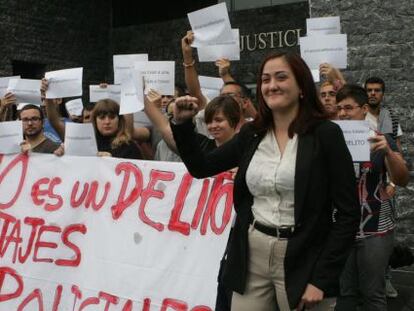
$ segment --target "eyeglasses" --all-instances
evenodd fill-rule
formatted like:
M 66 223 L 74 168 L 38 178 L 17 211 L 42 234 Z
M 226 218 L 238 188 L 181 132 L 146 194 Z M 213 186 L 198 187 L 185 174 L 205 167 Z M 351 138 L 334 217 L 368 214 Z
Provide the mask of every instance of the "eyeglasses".
M 382 93 L 382 89 L 380 88 L 368 88 L 366 89 L 367 93 L 373 93 L 371 92 L 378 93 Z
M 30 118 L 23 118 L 20 120 L 24 123 L 30 123 L 28 122 L 36 123 L 40 121 L 42 119 L 39 117 L 34 117 Z
M 344 112 L 349 112 L 355 110 L 353 109 L 361 108 L 360 106 L 354 105 L 356 106 L 351 105 L 347 105 L 343 106 L 337 105 L 337 108 L 338 112 L 342 110 L 346 111 Z
M 330 97 L 334 97 L 336 96 L 336 92 L 332 91 L 328 91 L 330 92 L 321 92 L 320 94 L 321 98 L 324 98 L 329 96 Z
M 244 97 L 241 93 L 237 93 L 232 92 L 228 93 L 223 93 L 220 95 L 225 96 L 237 97 L 244 98 Z

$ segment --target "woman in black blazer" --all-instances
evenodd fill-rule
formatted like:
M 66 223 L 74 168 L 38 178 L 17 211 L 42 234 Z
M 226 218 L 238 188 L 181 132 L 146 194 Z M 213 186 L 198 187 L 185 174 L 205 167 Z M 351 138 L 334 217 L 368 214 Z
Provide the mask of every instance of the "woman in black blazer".
M 232 310 L 286 310 L 316 307 L 325 297 L 335 297 L 338 293 L 339 277 L 356 233 L 360 217 L 357 199 L 355 178 L 352 160 L 339 127 L 326 119 L 323 107 L 319 101 L 310 70 L 299 55 L 281 53 L 268 56 L 261 65 L 257 85 L 258 115 L 254 121 L 244 126 L 232 140 L 208 154 L 201 152 L 196 140 L 191 119 L 197 109 L 196 99 L 188 96 L 177 99 L 174 118 L 171 125 L 180 155 L 191 174 L 198 178 L 208 177 L 235 167 L 239 167 L 234 183 L 234 205 L 237 216 L 223 272 L 224 285 L 233 291 Z M 274 191 L 265 191 L 264 198 L 251 192 L 259 193 L 256 188 L 268 183 L 269 177 L 257 175 L 268 173 L 256 165 L 275 161 L 279 167 L 269 166 L 271 184 L 275 183 Z M 281 195 L 286 184 L 292 186 L 287 195 Z M 263 152 L 270 145 L 275 153 Z M 268 220 L 265 215 L 280 215 Z M 334 223 L 331 216 L 336 209 Z M 275 199 L 279 205 L 272 206 Z M 288 199 L 290 190 L 292 201 Z

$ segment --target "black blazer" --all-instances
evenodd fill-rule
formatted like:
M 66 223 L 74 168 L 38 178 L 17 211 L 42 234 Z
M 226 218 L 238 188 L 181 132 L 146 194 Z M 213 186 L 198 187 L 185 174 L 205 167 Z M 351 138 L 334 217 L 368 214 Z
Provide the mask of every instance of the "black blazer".
M 360 217 L 353 164 L 341 130 L 337 125 L 329 121 L 322 121 L 311 131 L 298 137 L 298 144 L 295 174 L 295 205 L 294 209 L 295 227 L 294 235 L 288 240 L 285 262 L 285 285 L 290 306 L 293 310 L 299 302 L 308 282 L 324 291 L 325 297 L 333 297 L 339 293 L 339 277 L 358 228 Z M 232 290 L 242 294 L 245 288 L 248 259 L 248 229 L 252 219 L 253 196 L 249 191 L 245 179 L 248 166 L 264 134 L 256 131 L 251 124 L 246 124 L 233 139 L 211 152 L 206 154 L 201 151 L 196 141 L 192 123 L 188 122 L 180 125 L 171 124 L 174 136 L 180 155 L 189 171 L 194 177 L 201 178 L 212 176 L 235 167 L 239 167 L 234 183 L 234 205 L 237 216 L 228 252 L 227 261 L 223 271 L 223 278 L 225 286 Z M 333 208 L 337 209 L 335 224 L 332 220 Z

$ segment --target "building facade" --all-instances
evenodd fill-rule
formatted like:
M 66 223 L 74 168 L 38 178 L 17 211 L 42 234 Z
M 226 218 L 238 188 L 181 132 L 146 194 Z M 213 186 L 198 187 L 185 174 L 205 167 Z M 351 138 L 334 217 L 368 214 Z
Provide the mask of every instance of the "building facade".
M 340 16 L 342 32 L 348 34 L 348 69 L 343 71 L 348 81 L 361 84 L 366 78 L 373 75 L 382 77 L 386 83 L 386 104 L 398 113 L 404 134 L 402 142 L 405 157 L 411 170 L 414 157 L 414 58 L 414 0 L 391 1 L 371 0 L 332 0 L 286 1 L 281 5 L 273 5 L 272 1 L 259 1 L 264 6 L 249 9 L 246 1 L 227 0 L 228 6 L 233 5 L 236 10 L 230 12 L 232 28 L 240 28 L 241 60 L 232 64 L 232 75 L 252 88 L 256 82 L 256 70 L 263 56 L 275 50 L 299 50 L 297 38 L 306 34 L 305 20 L 309 17 Z M 84 66 L 85 93 L 84 100 L 88 98 L 87 85 L 102 82 L 113 82 L 112 54 L 149 53 L 149 60 L 176 60 L 176 79 L 183 83 L 183 73 L 180 41 L 190 27 L 186 17 L 159 22 L 117 27 L 112 26 L 112 6 L 110 1 L 51 1 L 41 0 L 29 5 L 25 1 L 0 1 L 0 28 L 3 35 L 0 41 L 0 76 L 19 74 L 27 78 L 40 78 L 45 71 Z M 398 190 L 398 203 L 397 212 L 399 219 L 397 239 L 407 243 L 414 249 L 414 189 L 412 180 L 406 188 Z M 199 74 L 217 77 L 217 70 L 213 63 L 197 63 Z

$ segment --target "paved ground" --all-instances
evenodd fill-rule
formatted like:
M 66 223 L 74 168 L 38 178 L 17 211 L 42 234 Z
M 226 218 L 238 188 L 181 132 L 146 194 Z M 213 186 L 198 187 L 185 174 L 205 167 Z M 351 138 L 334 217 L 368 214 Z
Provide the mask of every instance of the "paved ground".
M 393 274 L 392 283 L 399 293 L 398 297 L 394 299 L 388 299 L 388 311 L 414 311 L 414 271 L 407 271 L 399 270 L 397 271 L 393 271 L 392 276 Z

